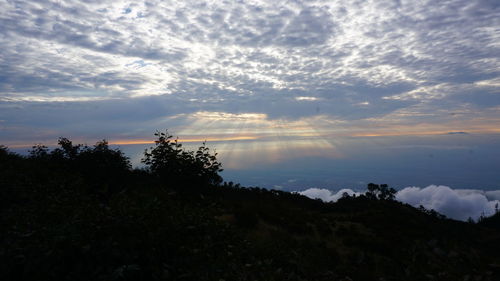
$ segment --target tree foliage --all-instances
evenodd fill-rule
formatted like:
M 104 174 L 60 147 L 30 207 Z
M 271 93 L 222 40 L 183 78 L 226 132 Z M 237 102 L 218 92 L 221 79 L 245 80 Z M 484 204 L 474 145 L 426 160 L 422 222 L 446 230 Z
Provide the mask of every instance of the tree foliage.
M 155 147 L 146 150 L 142 162 L 147 165 L 151 172 L 172 184 L 187 184 L 196 186 L 219 185 L 222 183 L 222 178 L 219 174 L 222 170 L 222 164 L 216 160 L 217 153 L 211 153 L 205 142 L 195 151 L 188 151 L 183 148 L 181 143 L 166 131 L 162 132 L 157 131 L 155 134 L 158 138 L 155 142 Z
M 29 152 L 28 158 L 36 167 L 34 172 L 39 171 L 41 175 L 43 171 L 42 166 L 49 168 L 51 173 L 64 172 L 77 177 L 80 176 L 85 180 L 87 190 L 93 193 L 113 193 L 123 189 L 127 175 L 132 168 L 128 156 L 127 158 L 121 150 L 110 148 L 106 140 L 99 141 L 92 147 L 80 144 L 75 144 L 67 138 L 61 137 L 58 141 L 59 146 L 51 151 L 45 146 L 41 144 L 35 144 Z
M 8 148 L 6 146 L 2 145 L 0 145 L 0 157 L 1 157 L 5 156 L 9 154 Z
M 367 197 L 372 199 L 385 200 L 394 200 L 396 192 L 397 191 L 393 188 L 389 188 L 387 184 L 382 184 L 380 185 L 372 183 L 369 183 L 367 187 L 368 191 L 366 194 Z

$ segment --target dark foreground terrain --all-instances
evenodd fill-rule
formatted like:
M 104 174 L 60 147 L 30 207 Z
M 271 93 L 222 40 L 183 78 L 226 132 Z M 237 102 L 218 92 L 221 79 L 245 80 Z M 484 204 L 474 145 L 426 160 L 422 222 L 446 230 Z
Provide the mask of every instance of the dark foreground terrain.
M 346 197 L 335 203 L 325 203 L 296 194 L 256 188 L 243 188 L 230 184 L 221 184 L 220 165 L 205 146 L 192 153 L 184 151 L 168 134 L 160 137 L 155 148 L 146 153 L 145 160 L 148 170 L 132 170 L 127 159 L 120 151 L 110 149 L 104 141 L 93 147 L 76 146 L 64 138 L 60 140 L 60 148 L 50 151 L 41 146 L 35 147 L 29 156 L 24 157 L 10 153 L 5 147 L 0 150 L 0 280 L 267 280 L 500 280 L 500 234 L 498 214 L 477 224 L 448 220 L 433 212 L 417 209 L 389 199 L 380 199 L 375 196 Z

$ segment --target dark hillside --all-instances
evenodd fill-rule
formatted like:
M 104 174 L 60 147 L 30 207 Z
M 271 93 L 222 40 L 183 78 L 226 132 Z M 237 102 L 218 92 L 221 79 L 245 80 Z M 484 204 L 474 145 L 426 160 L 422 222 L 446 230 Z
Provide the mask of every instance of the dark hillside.
M 422 211 L 401 203 L 364 196 L 343 198 L 336 203 L 325 203 L 296 194 L 257 188 L 243 188 L 230 184 L 222 184 L 219 176 L 220 164 L 205 146 L 192 153 L 185 151 L 167 135 L 160 136 L 156 147 L 149 152 L 150 170 L 132 170 L 126 157 L 119 151 L 110 149 L 104 140 L 93 147 L 76 146 L 64 138 L 60 140 L 61 149 L 50 151 L 39 145 L 28 158 L 13 154 L 5 148 L 0 148 L 0 225 L 0 280 L 500 280 L 500 232 L 484 220 L 480 225 L 445 219 L 434 213 Z
M 497 212 L 496 214 L 490 217 L 483 218 L 479 223 L 480 225 L 491 228 L 496 228 L 494 229 L 500 230 L 500 212 Z

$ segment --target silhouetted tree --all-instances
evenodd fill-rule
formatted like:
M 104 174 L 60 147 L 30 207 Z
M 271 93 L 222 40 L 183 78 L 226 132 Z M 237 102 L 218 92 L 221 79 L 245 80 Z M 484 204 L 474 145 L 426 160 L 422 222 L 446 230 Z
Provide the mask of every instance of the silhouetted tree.
M 58 144 L 60 147 L 52 151 L 51 155 L 57 157 L 55 158 L 59 158 L 67 160 L 74 160 L 78 155 L 83 146 L 83 145 L 79 144 L 73 146 L 72 141 L 66 138 L 62 137 L 58 139 Z
M 38 159 L 45 158 L 49 155 L 49 152 L 48 147 L 41 144 L 35 144 L 29 152 L 29 157 Z
M 0 145 L 0 156 L 3 156 L 8 155 L 9 152 L 7 147 L 3 145 Z
M 178 139 L 172 140 L 173 136 L 167 132 L 156 132 L 155 135 L 159 138 L 155 142 L 155 147 L 145 150 L 144 157 L 141 161 L 146 164 L 152 173 L 174 184 L 207 185 L 220 185 L 222 182 L 222 178 L 218 173 L 222 171 L 220 162 L 216 159 L 217 153 L 211 153 L 205 142 L 200 146 L 196 152 L 183 150 L 181 143 L 178 142 Z
M 131 168 L 129 158 L 124 155 L 123 152 L 118 149 L 111 149 L 105 139 L 96 143 L 92 148 L 84 146 L 79 153 L 76 159 L 76 163 L 79 169 L 84 175 L 88 183 L 93 185 L 94 189 L 111 194 L 123 189 L 126 179 L 126 177 Z
M 367 198 L 372 199 L 377 199 L 377 194 L 379 189 L 379 185 L 373 183 L 369 183 L 367 186 L 368 192 L 365 194 Z
M 131 169 L 131 165 L 129 159 L 118 149 L 111 149 L 106 140 L 99 141 L 92 148 L 86 145 L 78 144 L 74 145 L 69 139 L 62 137 L 58 140 L 59 147 L 51 151 L 45 146 L 41 144 L 35 144 L 29 152 L 28 159 L 33 162 L 33 167 L 32 171 L 37 173 L 39 177 L 47 178 L 46 174 L 47 169 L 52 173 L 60 172 L 78 177 L 80 175 L 86 184 L 86 189 L 92 193 L 97 193 L 109 195 L 117 191 L 122 190 Z
M 367 187 L 368 191 L 365 196 L 370 199 L 387 200 L 394 200 L 396 192 L 397 191 L 393 188 L 389 188 L 387 184 L 382 184 L 380 185 L 372 183 L 369 183 Z
M 423 205 L 419 205 L 418 210 L 426 214 L 438 219 L 446 219 L 446 216 L 442 214 L 441 214 L 433 209 L 427 210 Z M 472 218 L 469 217 L 468 223 L 471 219 L 473 223 L 474 222 Z
M 131 169 L 131 165 L 128 157 L 125 156 L 121 150 L 117 149 L 111 149 L 108 144 L 107 140 L 103 140 L 96 143 L 92 148 L 86 147 L 79 153 L 78 158 L 82 161 L 92 165 L 93 170 L 105 170 L 109 172 L 115 172 L 127 170 Z
M 5 172 L 5 169 L 9 169 L 12 168 L 14 163 L 17 162 L 21 161 L 25 158 L 17 154 L 10 151 L 7 146 L 1 145 L 0 146 L 0 181 L 2 176 L 2 172 Z

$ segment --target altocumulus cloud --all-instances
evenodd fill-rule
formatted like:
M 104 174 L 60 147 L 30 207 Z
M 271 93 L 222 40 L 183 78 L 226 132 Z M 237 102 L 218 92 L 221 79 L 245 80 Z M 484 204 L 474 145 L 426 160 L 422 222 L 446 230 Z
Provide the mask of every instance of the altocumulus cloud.
M 482 215 L 489 216 L 494 214 L 496 204 L 500 204 L 500 191 L 486 191 L 476 190 L 454 189 L 446 186 L 438 185 L 431 185 L 424 188 L 416 187 L 407 187 L 397 192 L 396 196 L 396 200 L 409 204 L 415 207 L 423 206 L 427 209 L 432 209 L 451 218 L 466 221 L 469 217 L 477 220 Z M 334 202 L 341 198 L 343 193 L 360 195 L 363 192 L 358 192 L 348 189 L 342 189 L 335 193 L 327 189 L 311 188 L 298 193 L 314 199 L 318 198 L 327 202 Z
M 0 102 L 87 101 L 157 95 L 175 95 L 185 103 L 195 100 L 200 107 L 205 107 L 204 101 L 217 100 L 215 111 L 259 111 L 274 117 L 300 118 L 311 113 L 326 113 L 344 119 L 372 118 L 396 112 L 396 117 L 407 116 L 436 120 L 436 114 L 446 118 L 450 111 L 466 113 L 500 105 L 500 100 L 496 98 L 499 62 L 498 30 L 500 5 L 495 1 L 471 1 L 457 0 L 440 3 L 413 1 L 233 1 L 229 3 L 215 1 L 91 1 L 75 2 L 18 0 L 0 2 L 0 24 L 2 31 L 0 38 Z M 243 98 L 253 107 L 247 108 L 242 101 L 237 110 L 232 106 Z M 308 101 L 323 101 L 313 104 L 294 97 L 310 97 Z M 280 110 L 266 105 L 280 103 Z

